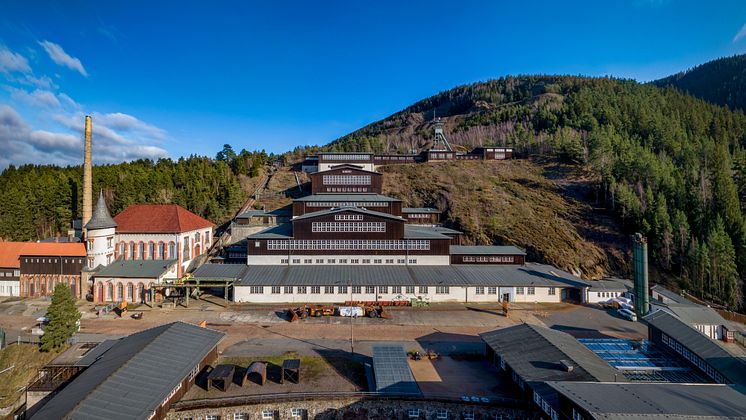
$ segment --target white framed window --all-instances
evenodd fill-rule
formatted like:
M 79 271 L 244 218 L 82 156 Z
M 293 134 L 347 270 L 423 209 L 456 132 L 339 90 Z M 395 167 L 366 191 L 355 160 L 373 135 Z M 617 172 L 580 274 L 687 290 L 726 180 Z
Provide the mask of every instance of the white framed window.
M 554 287 L 549 287 L 548 290 L 548 295 L 556 295 L 556 288 Z
M 284 293 L 287 294 L 292 294 L 293 292 L 293 286 L 285 286 L 284 289 Z
M 444 419 L 448 419 L 448 411 L 445 409 L 444 409 L 440 408 L 442 409 L 437 409 L 435 415 L 436 413 L 436 419 L 440 419 L 440 420 Z
M 304 409 L 300 408 L 292 408 L 291 407 L 290 412 L 291 417 L 296 418 L 300 418 L 302 417 L 304 413 Z
M 523 295 L 524 293 L 524 287 L 516 287 L 516 294 L 519 295 Z
M 360 286 L 352 286 L 352 288 L 351 293 L 356 294 L 360 294 L 362 291 L 362 287 Z
M 248 414 L 246 413 L 234 413 L 233 418 L 233 420 L 248 420 L 249 418 Z
M 407 413 L 409 418 L 418 418 L 420 415 L 420 410 L 418 409 L 408 409 L 408 411 Z
M 306 294 L 307 292 L 307 287 L 305 286 L 297 286 L 297 293 L 300 294 Z
M 300 261 L 302 260 L 298 259 L 292 259 L 292 263 L 295 264 L 300 264 Z
M 263 294 L 264 292 L 264 287 L 262 286 L 250 286 L 250 293 L 253 294 Z
M 436 286 L 436 294 L 449 294 L 449 286 Z
M 474 420 L 475 418 L 475 414 L 472 412 L 464 412 L 463 415 L 463 420 Z
M 261 415 L 263 420 L 264 419 L 274 419 L 274 412 L 271 410 L 262 410 Z
M 420 286 L 419 289 L 419 293 L 423 294 L 427 294 L 429 293 L 428 286 Z
M 218 415 L 206 415 L 205 418 L 205 420 L 220 420 L 220 416 Z
M 320 294 L 320 286 L 311 286 L 311 294 Z
M 528 287 L 527 290 L 527 294 L 530 295 L 535 295 L 535 288 L 533 287 Z
M 281 287 L 279 286 L 272 286 L 271 289 L 271 293 L 274 294 L 280 294 L 281 292 Z
M 479 286 L 475 288 L 475 294 L 479 295 L 483 295 L 485 291 L 484 288 L 484 287 Z
M 405 293 L 408 294 L 414 294 L 415 292 L 415 286 L 406 286 L 405 289 Z
M 365 289 L 365 293 L 368 294 L 374 294 L 375 292 L 375 287 L 373 286 L 366 286 Z
M 335 287 L 333 286 L 325 286 L 324 289 L 325 294 L 334 294 L 334 291 Z
M 572 419 L 575 420 L 584 420 L 584 417 L 578 412 L 573 407 L 572 414 Z
M 338 286 L 337 290 L 338 290 L 337 294 L 347 294 L 348 292 L 348 286 Z
M 392 286 L 392 294 L 401 294 L 402 291 L 402 287 L 400 286 Z
M 316 259 L 316 264 L 322 264 L 324 263 L 324 259 Z
M 379 293 L 382 294 L 388 294 L 388 286 L 379 286 Z

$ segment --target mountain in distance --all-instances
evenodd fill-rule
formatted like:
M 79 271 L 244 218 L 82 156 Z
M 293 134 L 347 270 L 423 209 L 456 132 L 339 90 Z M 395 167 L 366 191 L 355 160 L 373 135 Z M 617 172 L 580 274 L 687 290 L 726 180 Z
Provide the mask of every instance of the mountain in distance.
M 697 97 L 716 104 L 727 106 L 731 109 L 746 110 L 746 55 L 733 55 L 735 56 L 721 58 L 699 65 L 691 69 L 651 82 L 660 87 L 673 87 Z
M 431 144 L 433 116 L 443 121 L 448 139 L 456 150 L 465 151 L 477 146 L 510 146 L 534 168 L 521 168 L 549 180 L 566 201 L 588 205 L 591 211 L 557 214 L 572 224 L 578 242 L 559 241 L 560 250 L 554 255 L 538 251 L 539 260 L 596 278 L 602 266 L 608 274 L 629 275 L 629 234 L 641 231 L 649 240 L 650 257 L 662 282 L 673 282 L 692 293 L 733 308 L 743 305 L 741 273 L 746 274 L 746 226 L 743 210 L 746 206 L 746 118 L 742 112 L 735 112 L 676 90 L 628 80 L 566 76 L 518 76 L 470 84 L 444 91 L 340 138 L 322 148 L 335 151 L 405 152 L 426 148 Z M 542 214 L 535 205 L 540 198 L 505 183 L 503 177 L 490 176 L 478 182 L 480 190 L 449 188 L 445 195 L 415 176 L 399 176 L 395 190 L 405 197 L 415 197 L 410 204 L 434 205 L 445 211 L 449 222 L 468 231 L 467 239 L 476 243 L 513 243 L 533 250 L 540 239 L 554 246 L 551 229 L 513 241 L 509 230 L 495 228 L 506 224 L 499 214 L 459 221 L 451 209 L 469 209 L 468 201 L 476 198 L 481 208 L 505 211 L 506 195 L 519 200 L 527 221 Z M 596 260 L 583 255 L 589 242 L 592 256 L 600 249 L 607 254 L 606 261 L 594 268 L 580 262 Z M 512 179 L 525 186 L 544 182 L 510 175 Z M 466 162 L 450 163 L 468 170 Z M 383 171 L 403 172 L 392 165 Z M 515 223 L 513 229 L 531 225 Z M 459 173 L 449 167 L 446 173 Z

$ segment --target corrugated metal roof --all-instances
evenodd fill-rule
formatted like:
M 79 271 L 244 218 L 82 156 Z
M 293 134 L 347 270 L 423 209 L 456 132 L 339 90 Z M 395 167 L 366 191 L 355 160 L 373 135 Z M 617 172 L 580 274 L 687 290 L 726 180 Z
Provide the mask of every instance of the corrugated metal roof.
M 695 303 L 676 293 L 658 284 L 651 286 L 651 292 L 654 291 L 667 298 L 677 303 L 695 305 Z
M 659 307 L 666 311 L 666 309 L 683 321 L 691 325 L 723 325 L 728 326 L 731 324 L 726 320 L 716 311 L 713 308 L 699 305 L 671 303 L 666 305 L 664 304 Z
M 647 383 L 607 383 L 585 382 L 546 382 L 550 387 L 573 401 L 596 418 L 627 420 L 659 418 L 691 419 L 720 418 L 743 419 L 746 412 L 746 395 L 730 386 L 713 384 Z
M 617 371 L 589 349 L 567 333 L 540 326 L 528 324 L 521 324 L 480 334 L 485 343 L 493 349 L 523 380 L 528 382 L 553 380 L 560 381 L 614 381 Z M 561 359 L 569 361 L 575 366 L 571 372 L 567 372 L 560 363 Z
M 122 256 L 109 265 L 102 268 L 96 273 L 94 277 L 131 278 L 157 278 L 166 273 L 171 267 L 177 263 L 177 259 L 165 260 L 124 260 Z
M 121 339 L 41 408 L 31 419 L 56 419 L 60 418 L 83 419 L 147 419 L 156 410 L 169 394 L 207 355 L 224 338 L 224 333 L 181 322 L 175 322 L 146 330 Z
M 612 280 L 596 280 L 594 281 L 589 281 L 588 283 L 591 291 L 628 291 L 628 286 L 620 282 Z
M 435 208 L 423 207 L 417 208 L 413 208 L 405 207 L 403 208 L 402 209 L 402 213 L 436 213 L 440 214 L 442 212 L 441 211 Z
M 402 346 L 386 345 L 377 345 L 373 347 L 373 367 L 377 392 L 413 395 L 422 395 L 407 362 L 407 354 Z
M 397 202 L 402 200 L 396 198 L 390 197 L 375 193 L 338 194 L 334 193 L 319 193 L 299 198 L 293 201 L 308 202 L 334 202 L 341 201 L 364 202 Z
M 472 254 L 487 255 L 526 255 L 525 251 L 515 246 L 499 246 L 495 245 L 489 246 L 470 246 L 450 245 L 450 253 L 453 255 L 468 255 Z
M 406 224 L 404 226 L 404 239 L 446 239 L 450 240 L 450 237 L 440 232 L 436 229 L 432 227 L 427 226 Z
M 193 272 L 193 276 L 197 278 L 214 278 L 237 279 L 242 278 L 248 267 L 244 264 L 214 264 L 208 263 L 202 265 Z
M 563 271 L 539 264 L 530 263 L 523 266 L 497 265 L 320 265 L 260 265 L 248 266 L 237 286 L 310 285 L 328 286 L 337 285 L 349 285 L 372 286 L 379 285 L 474 286 L 584 287 L 587 283 Z M 214 277 L 207 272 L 197 270 L 195 277 Z
M 659 310 L 642 318 L 651 326 L 658 329 L 684 346 L 691 352 L 703 359 L 720 373 L 724 377 L 732 383 L 746 386 L 746 361 L 735 356 L 717 342 L 707 337 L 691 326 L 666 311 Z
M 292 223 L 287 222 L 261 231 L 250 235 L 246 237 L 249 239 L 292 239 L 292 234 L 293 230 L 292 227 Z

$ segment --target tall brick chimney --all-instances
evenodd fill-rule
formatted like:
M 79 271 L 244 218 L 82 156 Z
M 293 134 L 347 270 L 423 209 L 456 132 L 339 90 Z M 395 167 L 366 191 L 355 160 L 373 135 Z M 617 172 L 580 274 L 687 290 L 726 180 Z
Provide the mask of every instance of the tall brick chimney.
M 92 125 L 90 116 L 85 116 L 85 133 L 84 154 L 83 177 L 83 203 L 82 226 L 85 226 L 92 217 Z M 85 234 L 85 229 L 82 230 Z

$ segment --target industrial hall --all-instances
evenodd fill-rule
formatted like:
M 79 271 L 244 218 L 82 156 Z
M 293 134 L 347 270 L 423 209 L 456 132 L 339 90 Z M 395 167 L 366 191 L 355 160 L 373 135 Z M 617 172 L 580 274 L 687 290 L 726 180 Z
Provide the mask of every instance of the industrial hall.
M 325 153 L 325 161 L 334 161 L 336 165 L 320 166 L 311 176 L 311 195 L 293 200 L 291 217 L 270 225 L 258 232 L 248 234 L 241 243 L 245 244 L 246 258 L 243 264 L 205 264 L 194 270 L 193 279 L 205 282 L 219 280 L 233 285 L 233 301 L 260 303 L 374 301 L 408 301 L 415 299 L 431 302 L 544 302 L 583 301 L 588 284 L 576 276 L 551 266 L 526 261 L 526 251 L 510 245 L 461 246 L 463 233 L 440 224 L 440 211 L 434 208 L 403 208 L 401 199 L 383 195 L 382 184 L 383 174 L 375 171 L 374 166 L 360 161 L 360 155 L 347 153 Z

